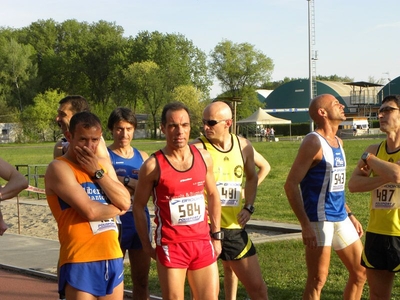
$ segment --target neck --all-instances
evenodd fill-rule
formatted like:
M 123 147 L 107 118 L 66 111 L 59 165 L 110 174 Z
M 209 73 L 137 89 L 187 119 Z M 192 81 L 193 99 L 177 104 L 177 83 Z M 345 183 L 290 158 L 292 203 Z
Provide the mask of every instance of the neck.
M 230 134 L 227 134 L 223 136 L 222 135 L 221 139 L 210 140 L 213 145 L 219 149 L 225 151 L 229 150 L 232 146 L 232 138 Z
M 132 148 L 130 145 L 123 146 L 121 147 L 117 145 L 113 144 L 109 146 L 109 149 L 113 151 L 115 153 L 123 157 L 128 157 L 132 156 L 133 153 Z
M 72 163 L 79 164 L 77 160 L 75 155 L 70 153 L 71 149 L 70 151 L 70 147 L 65 154 L 63 156 L 68 160 L 72 162 Z

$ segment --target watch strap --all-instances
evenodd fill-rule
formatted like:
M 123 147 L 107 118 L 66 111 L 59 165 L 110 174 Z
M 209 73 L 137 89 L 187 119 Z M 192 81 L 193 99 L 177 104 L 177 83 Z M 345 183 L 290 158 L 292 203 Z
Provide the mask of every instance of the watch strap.
M 223 240 L 224 236 L 224 232 L 222 231 L 217 231 L 219 232 L 215 232 L 210 234 L 212 239 L 219 240 Z
M 253 214 L 255 210 L 254 206 L 250 204 L 246 205 L 244 205 L 243 209 L 247 210 L 250 214 Z
M 129 176 L 125 176 L 124 179 L 123 183 L 125 187 L 126 186 L 128 185 L 130 181 L 130 177 Z

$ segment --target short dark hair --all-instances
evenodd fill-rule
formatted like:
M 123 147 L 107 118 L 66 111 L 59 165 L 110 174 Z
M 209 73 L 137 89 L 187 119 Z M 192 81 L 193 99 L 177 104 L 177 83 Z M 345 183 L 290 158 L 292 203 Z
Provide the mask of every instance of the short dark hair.
M 386 102 L 393 101 L 395 102 L 398 107 L 400 107 L 400 95 L 396 95 L 398 94 L 394 95 L 389 95 L 385 97 L 382 101 L 382 104 Z
M 167 120 L 166 117 L 167 112 L 171 110 L 171 111 L 175 111 L 184 110 L 188 113 L 190 120 L 190 114 L 189 110 L 186 105 L 180 102 L 173 102 L 166 104 L 163 109 L 161 117 L 161 123 L 162 125 L 166 125 Z
M 107 128 L 111 131 L 113 130 L 114 126 L 117 122 L 124 121 L 130 123 L 133 127 L 135 130 L 137 126 L 137 120 L 134 113 L 133 113 L 131 109 L 124 107 L 118 107 L 112 111 L 108 119 Z
M 94 114 L 90 112 L 84 111 L 85 112 L 81 112 L 74 114 L 70 121 L 70 123 L 69 132 L 73 135 L 76 129 L 77 125 L 82 124 L 82 126 L 86 129 L 94 127 L 98 127 L 98 128 L 102 129 L 101 122 L 99 118 Z
M 71 105 L 71 110 L 74 114 L 85 111 L 90 112 L 90 109 L 87 101 L 83 96 L 77 95 L 69 95 L 60 100 L 59 103 L 60 105 L 70 103 Z

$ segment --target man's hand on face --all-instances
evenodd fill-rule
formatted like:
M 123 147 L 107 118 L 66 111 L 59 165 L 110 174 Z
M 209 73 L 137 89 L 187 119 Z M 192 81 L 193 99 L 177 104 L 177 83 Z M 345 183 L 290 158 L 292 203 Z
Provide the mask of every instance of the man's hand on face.
M 83 147 L 76 146 L 75 149 L 76 157 L 78 162 L 81 166 L 90 176 L 94 176 L 95 172 L 100 169 L 97 156 L 95 154 L 91 149 L 85 146 Z

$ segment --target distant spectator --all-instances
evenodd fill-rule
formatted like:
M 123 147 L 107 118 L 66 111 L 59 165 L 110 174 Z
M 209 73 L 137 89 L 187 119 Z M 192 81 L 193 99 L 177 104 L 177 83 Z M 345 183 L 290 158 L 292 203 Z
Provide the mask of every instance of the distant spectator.
M 270 132 L 270 128 L 267 128 L 265 137 L 267 142 L 268 141 L 269 141 Z
M 273 127 L 271 127 L 270 132 L 269 140 L 271 141 L 275 141 L 275 131 Z

